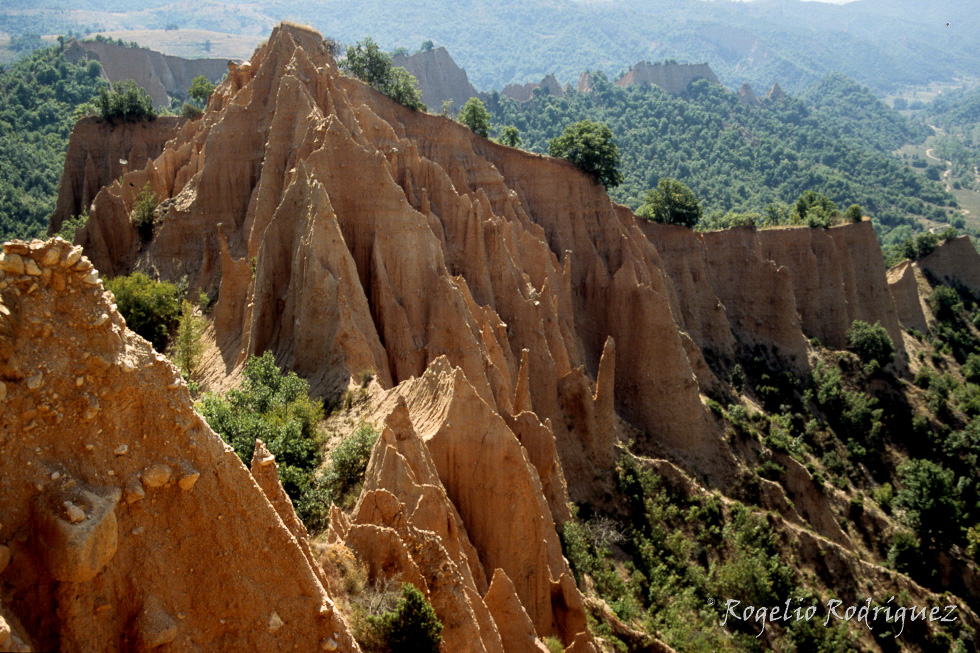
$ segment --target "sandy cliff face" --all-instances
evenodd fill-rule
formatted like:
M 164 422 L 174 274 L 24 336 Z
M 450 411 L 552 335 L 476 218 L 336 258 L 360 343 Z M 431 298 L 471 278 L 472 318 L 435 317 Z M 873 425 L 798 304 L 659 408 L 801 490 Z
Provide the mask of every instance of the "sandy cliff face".
M 50 220 L 50 233 L 57 232 L 64 221 L 77 216 L 87 210 L 98 192 L 105 186 L 116 180 L 129 171 L 142 169 L 147 163 L 160 155 L 166 142 L 178 135 L 185 120 L 164 116 L 150 122 L 111 124 L 96 118 L 84 118 L 76 123 L 70 138 L 55 211 Z
M 84 59 L 94 59 L 101 63 L 104 77 L 113 83 L 125 80 L 133 80 L 148 92 L 156 107 L 169 106 L 171 97 L 185 97 L 193 78 L 202 75 L 216 84 L 227 71 L 227 61 L 223 59 L 185 59 L 142 48 L 133 48 L 112 43 L 73 40 L 66 49 L 66 57 L 72 62 Z
M 974 292 L 980 291 L 980 256 L 967 235 L 945 241 L 930 254 L 916 262 L 916 266 L 937 282 L 954 285 L 961 285 Z
M 537 89 L 541 89 L 548 94 L 557 97 L 564 97 L 564 91 L 557 81 L 553 74 L 548 74 L 538 83 L 530 82 L 522 85 L 514 84 L 507 84 L 501 91 L 501 95 L 512 99 L 519 102 L 525 102 L 531 99 L 533 92 Z
M 615 82 L 618 86 L 624 86 L 628 84 L 652 84 L 660 87 L 672 95 L 679 95 L 685 92 L 689 84 L 696 79 L 703 78 L 715 83 L 719 83 L 718 78 L 707 64 L 648 63 L 641 61 L 622 77 Z
M 0 412 L 0 471 L 6 488 L 18 491 L 0 493 L 0 572 L 3 581 L 0 608 L 19 627 L 21 638 L 39 650 L 86 651 L 97 642 L 102 650 L 146 650 L 167 644 L 173 650 L 227 650 L 259 647 L 270 650 L 356 650 L 356 645 L 305 555 L 303 535 L 290 531 L 291 507 L 281 516 L 237 457 L 196 414 L 176 368 L 126 327 L 90 262 L 64 241 L 6 243 L 0 266 Z

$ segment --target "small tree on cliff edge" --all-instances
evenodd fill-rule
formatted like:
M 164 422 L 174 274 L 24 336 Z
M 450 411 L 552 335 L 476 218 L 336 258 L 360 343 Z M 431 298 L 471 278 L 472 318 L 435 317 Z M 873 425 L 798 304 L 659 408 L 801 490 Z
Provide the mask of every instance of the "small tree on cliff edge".
M 660 178 L 657 188 L 646 191 L 644 204 L 637 210 L 637 215 L 646 219 L 659 223 L 685 226 L 691 228 L 695 226 L 702 216 L 702 210 L 693 192 L 685 184 L 670 178 Z
M 584 120 L 567 127 L 559 137 L 549 143 L 549 155 L 567 160 L 573 163 L 583 171 L 594 176 L 597 182 L 602 184 L 608 188 L 618 186 L 624 178 L 619 170 L 620 157 L 618 148 L 613 140 L 611 131 L 607 125 Z
M 468 127 L 475 133 L 480 136 L 487 138 L 491 127 L 490 117 L 482 101 L 475 97 L 471 97 L 466 103 L 457 116 L 457 120 Z

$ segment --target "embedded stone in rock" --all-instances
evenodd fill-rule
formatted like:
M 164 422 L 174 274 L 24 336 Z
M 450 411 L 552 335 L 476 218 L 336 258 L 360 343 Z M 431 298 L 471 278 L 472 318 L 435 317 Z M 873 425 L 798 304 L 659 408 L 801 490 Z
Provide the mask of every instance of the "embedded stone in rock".
M 189 467 L 185 466 L 183 470 L 183 474 L 178 482 L 180 488 L 185 491 L 191 490 L 200 476 L 200 473 Z
M 155 464 L 146 469 L 142 474 L 142 481 L 144 485 L 150 488 L 157 488 L 166 485 L 169 481 L 173 472 L 169 466 L 161 464 Z
M 4 252 L 0 254 L 0 270 L 15 275 L 23 275 L 25 272 L 25 266 L 21 255 Z
M 139 637 L 145 648 L 150 649 L 172 642 L 177 637 L 177 626 L 173 618 L 163 607 L 160 601 L 154 597 L 150 597 L 146 603 L 138 618 Z
M 52 577 L 60 581 L 83 582 L 91 579 L 103 570 L 115 554 L 118 542 L 118 528 L 114 510 L 120 496 L 119 489 L 112 489 L 105 498 L 89 491 L 72 487 L 68 482 L 56 487 L 50 488 L 37 497 L 34 503 L 32 516 L 33 544 L 37 548 L 37 553 Z M 65 514 L 68 503 L 82 513 L 83 519 L 76 521 L 77 515 Z

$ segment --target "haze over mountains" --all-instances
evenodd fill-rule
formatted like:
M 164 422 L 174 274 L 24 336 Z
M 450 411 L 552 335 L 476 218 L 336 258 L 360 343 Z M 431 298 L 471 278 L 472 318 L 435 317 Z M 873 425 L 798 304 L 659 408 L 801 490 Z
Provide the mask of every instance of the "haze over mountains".
M 615 77 L 641 59 L 708 62 L 724 84 L 735 89 L 744 82 L 767 89 L 775 80 L 792 93 L 831 72 L 841 72 L 881 94 L 907 84 L 917 85 L 975 75 L 980 68 L 980 17 L 972 0 L 947 0 L 925 3 L 908 0 L 859 0 L 843 5 L 793 0 L 745 2 L 686 0 L 629 0 L 613 2 L 436 0 L 421 2 L 368 0 L 361 2 L 258 2 L 243 8 L 231 3 L 207 1 L 191 5 L 152 0 L 135 12 L 131 3 L 79 0 L 72 2 L 13 0 L 0 11 L 0 31 L 13 34 L 44 29 L 44 33 L 92 30 L 201 29 L 234 34 L 265 35 L 278 20 L 287 19 L 308 23 L 339 42 L 352 42 L 370 34 L 383 48 L 417 48 L 425 39 L 447 48 L 478 90 L 501 89 L 505 84 L 535 82 L 552 72 L 561 84 L 575 81 L 583 69 L 600 70 Z

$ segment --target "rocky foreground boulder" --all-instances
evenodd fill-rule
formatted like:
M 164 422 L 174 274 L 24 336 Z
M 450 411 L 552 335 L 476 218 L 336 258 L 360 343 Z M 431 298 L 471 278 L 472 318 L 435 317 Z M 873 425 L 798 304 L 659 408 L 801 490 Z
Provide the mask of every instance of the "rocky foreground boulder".
M 174 366 L 140 337 L 127 330 L 99 276 L 80 248 L 59 240 L 5 243 L 0 260 L 0 470 L 4 482 L 0 500 L 0 617 L 15 650 L 152 650 L 167 644 L 168 650 L 357 650 L 356 645 L 304 552 L 305 540 L 289 529 L 291 510 L 282 517 L 236 455 L 194 411 L 186 386 Z

